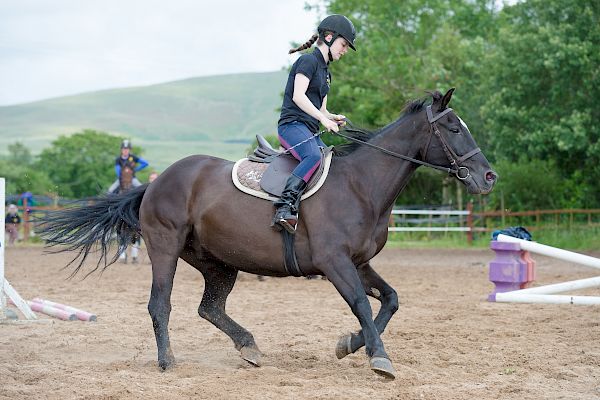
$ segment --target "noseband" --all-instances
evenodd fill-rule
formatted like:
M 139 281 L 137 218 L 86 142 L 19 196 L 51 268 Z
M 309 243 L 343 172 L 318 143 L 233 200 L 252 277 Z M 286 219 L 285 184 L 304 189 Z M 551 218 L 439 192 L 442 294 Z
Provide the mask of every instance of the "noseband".
M 451 107 L 434 116 L 431 109 L 431 104 L 426 108 L 429 125 L 430 135 L 427 144 L 423 153 L 423 158 L 426 159 L 427 152 L 433 135 L 437 136 L 442 144 L 443 149 L 450 162 L 451 167 L 445 167 L 433 164 L 410 157 L 396 153 L 378 146 L 344 134 L 340 132 L 334 133 L 350 141 L 374 148 L 386 154 L 408 161 L 435 169 L 447 172 L 449 174 L 454 174 L 460 180 L 466 180 L 470 175 L 469 168 L 459 165 L 473 156 L 481 152 L 480 148 L 475 148 L 462 156 L 458 156 L 450 146 L 447 140 L 442 136 L 436 123 L 440 118 L 452 111 Z M 364 131 L 354 128 L 345 128 L 350 132 L 358 132 L 365 133 Z

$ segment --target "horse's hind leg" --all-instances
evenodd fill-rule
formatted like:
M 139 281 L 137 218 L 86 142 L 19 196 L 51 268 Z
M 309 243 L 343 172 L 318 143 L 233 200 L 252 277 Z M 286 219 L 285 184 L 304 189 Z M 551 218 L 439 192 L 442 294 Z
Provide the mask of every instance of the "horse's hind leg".
M 171 309 L 171 295 L 174 276 L 176 271 L 177 261 L 185 239 L 185 232 L 166 234 L 162 231 L 147 231 L 145 237 L 149 255 L 152 265 L 152 283 L 151 294 L 148 306 L 148 310 L 152 319 L 158 351 L 158 363 L 161 370 L 165 370 L 173 365 L 175 360 L 170 344 L 168 329 L 169 320 Z M 170 238 L 165 241 L 165 237 Z
M 380 300 L 381 304 L 380 310 L 374 321 L 380 335 L 383 333 L 388 323 L 393 315 L 398 309 L 398 297 L 396 291 L 373 270 L 368 262 L 358 267 L 358 273 L 364 288 L 366 294 Z M 362 330 L 357 333 L 350 333 L 343 336 L 339 339 L 336 348 L 336 355 L 339 360 L 349 354 L 354 353 L 365 345 L 365 339 Z
M 240 351 L 241 357 L 248 362 L 256 366 L 260 366 L 262 354 L 256 344 L 253 335 L 229 317 L 226 313 L 225 307 L 227 298 L 234 286 L 237 276 L 238 271 L 225 265 L 210 261 L 200 261 L 194 256 L 188 253 L 183 253 L 182 258 L 199 270 L 203 274 L 205 282 L 204 294 L 198 309 L 199 315 L 211 323 L 230 337 L 234 343 L 235 348 Z

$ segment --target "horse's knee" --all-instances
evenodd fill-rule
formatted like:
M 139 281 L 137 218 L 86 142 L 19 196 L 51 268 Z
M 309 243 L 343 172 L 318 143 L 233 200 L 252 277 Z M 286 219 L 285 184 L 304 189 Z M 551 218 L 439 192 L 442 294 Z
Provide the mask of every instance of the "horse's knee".
M 353 313 L 357 316 L 365 312 L 371 313 L 372 312 L 370 304 L 368 298 L 364 295 L 358 295 L 354 300 L 354 301 L 350 303 L 350 307 Z
M 210 322 L 214 320 L 215 316 L 218 311 L 219 310 L 215 308 L 215 306 L 210 304 L 203 301 L 204 302 L 201 302 L 198 308 L 198 315 L 202 318 Z
M 207 307 L 206 307 L 202 304 L 200 304 L 198 308 L 198 315 L 202 318 L 206 320 L 209 320 L 210 315 Z

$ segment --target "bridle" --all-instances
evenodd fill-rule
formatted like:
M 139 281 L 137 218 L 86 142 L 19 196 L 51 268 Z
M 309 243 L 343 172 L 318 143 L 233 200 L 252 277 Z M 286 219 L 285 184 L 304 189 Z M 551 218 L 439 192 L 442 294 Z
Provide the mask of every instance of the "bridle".
M 386 154 L 408 161 L 435 169 L 447 172 L 449 174 L 454 174 L 460 180 L 466 180 L 470 175 L 469 168 L 461 165 L 464 161 L 481 152 L 480 148 L 476 148 L 461 156 L 457 155 L 448 142 L 441 134 L 436 122 L 442 117 L 452 111 L 452 108 L 447 108 L 440 113 L 434 116 L 430 105 L 426 108 L 430 134 L 422 157 L 426 159 L 427 154 L 432 136 L 437 136 L 441 143 L 444 151 L 450 163 L 450 167 L 446 167 L 433 164 L 400 154 L 391 151 L 367 142 L 344 134 L 340 132 L 334 133 L 350 141 L 374 148 Z M 348 127 L 344 130 L 351 132 L 358 132 L 365 133 L 364 131 L 354 128 Z
M 452 108 L 447 108 L 443 111 L 435 116 L 433 116 L 430 104 L 426 109 L 429 125 L 430 123 L 430 135 L 427 144 L 423 153 L 423 158 L 426 159 L 427 154 L 432 135 L 436 135 L 442 144 L 442 147 L 450 163 L 453 168 L 452 171 L 460 181 L 466 179 L 470 176 L 470 172 L 468 168 L 460 165 L 465 161 L 475 155 L 482 151 L 479 147 L 473 149 L 462 156 L 457 155 L 447 141 L 441 134 L 436 123 L 440 118 L 452 111 Z M 461 171 L 466 171 L 462 176 Z

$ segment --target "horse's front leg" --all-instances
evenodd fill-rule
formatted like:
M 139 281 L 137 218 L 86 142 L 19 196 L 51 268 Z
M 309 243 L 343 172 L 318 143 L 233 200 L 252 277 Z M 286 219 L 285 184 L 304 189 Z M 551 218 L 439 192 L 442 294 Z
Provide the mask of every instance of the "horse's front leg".
M 358 267 L 358 273 L 364 290 L 366 294 L 375 298 L 381 302 L 381 307 L 374 321 L 376 327 L 380 335 L 383 333 L 388 323 L 393 315 L 398 309 L 398 297 L 396 291 L 375 272 L 369 263 L 365 263 Z M 356 333 L 349 333 L 341 337 L 338 342 L 336 348 L 336 355 L 339 360 L 349 354 L 353 353 L 365 345 L 365 339 L 362 330 Z
M 391 362 L 386 352 L 378 331 L 372 317 L 372 310 L 356 268 L 348 258 L 344 262 L 336 261 L 334 265 L 326 267 L 321 269 L 346 301 L 357 318 L 361 326 L 366 348 L 366 353 L 369 358 L 370 366 L 372 370 L 384 376 L 392 379 L 395 378 L 395 372 Z

